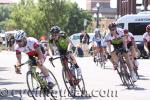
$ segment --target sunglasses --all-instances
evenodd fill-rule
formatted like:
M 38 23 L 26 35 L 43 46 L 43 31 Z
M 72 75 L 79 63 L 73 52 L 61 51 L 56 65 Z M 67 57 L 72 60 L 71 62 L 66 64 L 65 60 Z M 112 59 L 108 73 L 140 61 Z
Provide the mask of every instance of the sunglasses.
M 16 40 L 16 42 L 22 42 L 22 40 Z
M 116 28 L 112 29 L 109 31 L 113 31 L 117 29 L 114 29 Z

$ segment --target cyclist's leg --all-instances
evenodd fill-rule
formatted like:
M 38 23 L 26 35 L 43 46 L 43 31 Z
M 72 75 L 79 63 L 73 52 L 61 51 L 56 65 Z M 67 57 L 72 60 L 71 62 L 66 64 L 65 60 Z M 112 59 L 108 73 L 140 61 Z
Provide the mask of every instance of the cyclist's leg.
M 82 75 L 81 70 L 79 66 L 76 61 L 75 57 L 74 57 L 73 53 L 69 53 L 68 55 L 71 59 L 72 62 L 77 70 L 77 75 L 80 76 Z
M 43 60 L 41 62 L 37 62 L 37 65 L 46 78 L 48 82 L 48 86 L 51 90 L 54 85 L 52 81 L 52 79 L 49 75 L 49 72 L 47 68 L 43 65 L 45 61 L 46 58 L 43 54 Z
M 137 79 L 135 72 L 134 72 L 132 60 L 130 60 L 129 53 L 125 53 L 123 54 L 126 60 L 126 62 L 130 71 L 131 76 L 133 80 L 134 81 L 138 80 Z
M 138 68 L 139 63 L 138 63 L 136 55 L 136 51 L 134 47 L 135 46 L 131 46 L 131 51 L 132 59 L 134 63 L 134 67 L 135 66 Z
M 115 70 L 116 70 L 118 59 L 118 58 L 115 51 L 113 51 L 112 53 L 111 51 L 111 56 L 110 60 L 113 65 L 114 69 Z
M 97 53 L 96 50 L 96 46 L 95 41 L 92 46 L 93 50 L 93 61 L 96 62 L 96 58 L 95 58 Z

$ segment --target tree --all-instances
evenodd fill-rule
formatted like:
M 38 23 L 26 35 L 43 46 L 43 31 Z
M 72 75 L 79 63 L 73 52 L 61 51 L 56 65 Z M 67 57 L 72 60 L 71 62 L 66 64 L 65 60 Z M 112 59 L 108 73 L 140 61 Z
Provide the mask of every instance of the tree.
M 63 30 L 64 30 L 68 33 L 70 33 L 72 34 L 80 31 L 83 30 L 83 22 L 85 17 L 88 21 L 91 21 L 91 14 L 88 12 L 81 9 L 79 9 L 78 5 L 75 3 L 70 2 L 70 0 L 39 0 L 38 3 L 34 3 L 33 0 L 20 0 L 22 1 L 18 4 L 14 4 L 11 9 L 12 9 L 12 11 L 10 15 L 10 18 L 5 21 L 5 27 L 7 27 L 9 29 L 22 29 L 26 31 L 29 37 L 30 36 L 38 36 L 34 33 L 38 33 L 39 37 L 40 36 L 48 32 L 52 26 L 57 25 Z M 47 36 L 49 35 L 47 34 L 46 34 Z
M 6 20 L 9 18 L 10 12 L 11 12 L 10 7 L 9 5 L 0 5 L 0 30 L 3 29 L 4 29 L 5 21 Z
M 68 24 L 65 29 L 70 35 L 74 33 L 81 32 L 79 31 L 84 30 L 84 25 L 83 27 L 84 19 L 87 19 L 88 20 L 87 27 L 89 23 L 90 25 L 90 21 L 93 20 L 91 18 L 92 16 L 90 12 L 83 10 L 79 8 L 78 7 L 78 6 L 75 2 L 70 10 L 69 15 L 69 17 Z

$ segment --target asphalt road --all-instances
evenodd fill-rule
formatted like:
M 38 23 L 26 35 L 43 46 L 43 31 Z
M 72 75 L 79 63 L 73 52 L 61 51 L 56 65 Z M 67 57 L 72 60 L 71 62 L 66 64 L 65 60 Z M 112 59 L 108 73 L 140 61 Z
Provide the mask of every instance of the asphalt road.
M 95 64 L 93 61 L 92 57 L 85 57 L 81 58 L 77 57 L 77 61 L 82 70 L 82 72 L 86 86 L 86 90 L 88 95 L 84 97 L 74 98 L 68 97 L 67 94 L 63 93 L 63 95 L 62 99 L 64 100 L 68 99 L 69 100 L 116 100 L 149 100 L 150 96 L 150 60 L 146 59 L 142 59 L 138 60 L 140 64 L 139 67 L 139 71 L 140 79 L 135 83 L 136 87 L 130 90 L 121 84 L 121 81 L 116 71 L 114 71 L 110 62 L 107 62 L 105 70 Z M 22 66 L 22 74 L 20 75 L 16 74 L 14 69 L 14 65 L 16 61 L 15 54 L 16 53 L 12 52 L 11 52 L 4 51 L 0 52 L 0 100 L 33 100 L 28 93 L 28 89 L 26 83 L 26 73 L 28 70 L 28 65 Z M 62 67 L 59 60 L 58 60 L 53 63 L 57 66 L 54 69 L 47 59 L 44 65 L 48 68 L 54 73 L 62 90 L 66 90 L 63 82 L 61 73 L 62 69 Z M 28 59 L 26 55 L 24 54 L 23 53 L 22 62 L 24 62 Z

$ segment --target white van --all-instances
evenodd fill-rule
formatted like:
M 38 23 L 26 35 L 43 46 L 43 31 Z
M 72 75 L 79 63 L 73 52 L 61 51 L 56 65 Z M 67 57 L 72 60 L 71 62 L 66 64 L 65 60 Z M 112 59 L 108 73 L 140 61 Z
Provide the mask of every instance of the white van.
M 128 29 L 129 31 L 129 32 L 133 33 L 133 34 L 135 37 L 135 41 L 144 41 L 142 40 L 142 36 L 145 32 L 145 28 L 149 23 L 150 25 L 150 14 L 136 14 L 134 15 L 126 15 L 120 18 L 116 21 L 117 26 L 124 29 Z
M 145 29 L 148 24 L 150 24 L 150 14 L 146 13 L 148 14 L 141 14 L 143 13 L 140 14 L 126 15 L 120 18 L 116 21 L 117 27 L 123 28 L 124 29 L 128 29 L 129 31 L 130 32 L 134 35 L 136 43 L 138 45 L 138 49 L 142 52 L 141 53 L 142 58 L 145 54 L 142 54 L 144 51 L 143 47 L 144 48 L 142 36 L 145 32 L 147 30 Z

